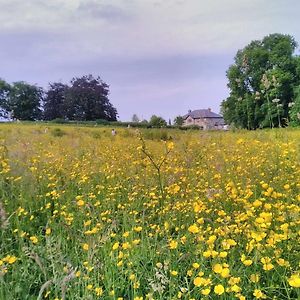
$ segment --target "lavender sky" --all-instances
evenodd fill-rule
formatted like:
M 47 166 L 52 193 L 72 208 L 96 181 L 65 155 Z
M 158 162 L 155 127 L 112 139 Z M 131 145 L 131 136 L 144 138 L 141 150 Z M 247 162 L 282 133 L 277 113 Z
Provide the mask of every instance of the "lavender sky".
M 221 101 L 228 96 L 226 71 L 237 51 L 254 39 L 260 39 L 271 33 L 282 33 L 291 34 L 300 43 L 300 0 L 131 0 L 0 0 L 0 77 L 10 82 L 22 80 L 45 87 L 50 82 L 56 81 L 67 82 L 73 77 L 87 74 L 100 75 L 102 79 L 110 85 L 110 99 L 119 112 L 120 120 L 130 120 L 134 112 L 141 118 L 148 118 L 154 113 L 167 119 L 184 114 L 190 109 L 210 108 L 219 113 Z

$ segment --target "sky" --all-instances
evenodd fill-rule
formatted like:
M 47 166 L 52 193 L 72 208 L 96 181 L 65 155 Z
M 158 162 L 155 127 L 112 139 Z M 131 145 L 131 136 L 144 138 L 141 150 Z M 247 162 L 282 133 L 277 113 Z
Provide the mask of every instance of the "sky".
M 218 114 L 221 101 L 228 96 L 226 71 L 232 63 L 237 50 L 241 49 L 253 40 L 260 39 L 269 34 L 276 33 L 291 34 L 300 44 L 300 22 L 299 18 L 300 0 L 135 0 L 0 0 L 0 77 L 9 82 L 24 81 L 47 88 L 49 82 L 69 82 L 73 77 L 90 74 L 101 77 L 103 81 L 110 85 L 110 101 L 117 108 L 120 121 L 130 121 L 134 113 L 141 119 L 148 119 L 154 114 L 173 120 L 178 115 L 184 115 L 190 109 L 210 108 Z

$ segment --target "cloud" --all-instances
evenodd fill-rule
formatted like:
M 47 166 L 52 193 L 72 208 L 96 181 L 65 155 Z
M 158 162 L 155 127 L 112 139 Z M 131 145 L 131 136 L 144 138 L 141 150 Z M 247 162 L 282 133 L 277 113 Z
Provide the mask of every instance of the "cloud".
M 1 76 L 10 81 L 24 80 L 45 86 L 50 81 L 61 80 L 65 82 L 73 77 L 89 73 L 102 76 L 111 86 L 111 100 L 119 108 L 122 119 L 129 119 L 133 112 L 144 111 L 144 115 L 151 114 L 151 110 L 160 110 L 167 115 L 184 110 L 210 106 L 216 110 L 220 102 L 227 94 L 225 73 L 237 50 L 243 47 L 254 39 L 259 39 L 268 34 L 276 32 L 291 34 L 300 43 L 299 17 L 300 1 L 294 0 L 285 1 L 281 0 L 266 1 L 256 0 L 210 0 L 75 0 L 0 0 L 0 46 Z
M 85 1 L 81 3 L 77 9 L 78 14 L 83 16 L 84 17 L 92 17 L 96 19 L 104 19 L 108 21 L 109 22 L 125 22 L 130 21 L 133 17 L 134 16 L 124 9 L 120 7 L 109 4 L 104 4 L 98 1 L 93 0 L 95 1 Z

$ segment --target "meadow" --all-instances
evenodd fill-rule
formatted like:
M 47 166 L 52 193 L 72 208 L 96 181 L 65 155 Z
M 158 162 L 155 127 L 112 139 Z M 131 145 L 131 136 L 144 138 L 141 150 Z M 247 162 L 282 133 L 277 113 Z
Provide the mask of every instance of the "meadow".
M 132 129 L 117 129 L 117 136 L 111 136 L 110 128 L 38 124 L 0 124 L 0 300 L 17 299 L 113 299 L 117 300 L 176 299 L 300 299 L 300 129 L 287 129 L 225 132 L 214 132 L 147 129 L 139 131 Z

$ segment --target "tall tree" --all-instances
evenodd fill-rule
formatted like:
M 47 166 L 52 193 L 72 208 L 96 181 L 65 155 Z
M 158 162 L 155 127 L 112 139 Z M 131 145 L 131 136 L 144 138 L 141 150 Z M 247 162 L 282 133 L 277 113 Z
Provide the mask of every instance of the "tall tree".
M 65 98 L 68 88 L 68 86 L 64 84 L 60 83 L 49 83 L 49 88 L 46 93 L 44 101 L 44 109 L 43 116 L 45 120 L 51 120 L 59 118 L 63 119 L 66 117 L 65 112 Z
M 91 75 L 78 78 L 74 78 L 71 82 L 71 86 L 67 89 L 65 101 L 65 107 L 66 117 L 71 120 L 80 120 L 89 121 L 99 119 L 104 119 L 110 121 L 117 121 L 117 111 L 114 107 L 110 102 L 108 98 L 109 92 L 109 87 L 106 83 L 102 81 L 100 77 L 95 78 Z
M 4 79 L 3 81 L 0 77 L 0 117 L 5 118 L 9 117 L 9 110 L 8 101 L 9 93 L 11 89 L 11 87 Z
M 294 85 L 298 81 L 296 69 L 297 68 L 296 59 L 293 55 L 297 45 L 293 37 L 281 34 L 272 34 L 259 41 L 253 41 L 243 49 L 238 51 L 234 60 L 234 64 L 230 66 L 227 72 L 228 84 L 230 91 L 230 96 L 222 102 L 222 112 L 226 122 L 243 128 L 254 129 L 260 127 L 267 127 L 280 126 L 285 124 L 288 117 L 289 103 L 292 102 Z
M 291 106 L 290 112 L 290 116 L 291 124 L 295 126 L 300 126 L 300 86 L 298 86 L 295 90 L 295 95 L 294 102 L 290 103 L 290 108 Z
M 149 122 L 149 125 L 155 127 L 163 127 L 167 126 L 167 122 L 161 117 L 154 115 L 152 115 Z
M 132 122 L 138 123 L 139 121 L 140 123 L 140 120 L 138 116 L 136 115 L 138 114 L 133 114 L 132 118 Z
M 184 120 L 182 116 L 178 116 L 176 117 L 175 117 L 174 121 L 174 125 L 178 126 L 182 126 L 184 121 Z
M 8 110 L 11 114 L 11 118 L 22 120 L 37 120 L 41 118 L 41 104 L 43 97 L 43 92 L 42 88 L 23 82 L 15 82 L 11 87 L 8 98 L 7 104 Z

